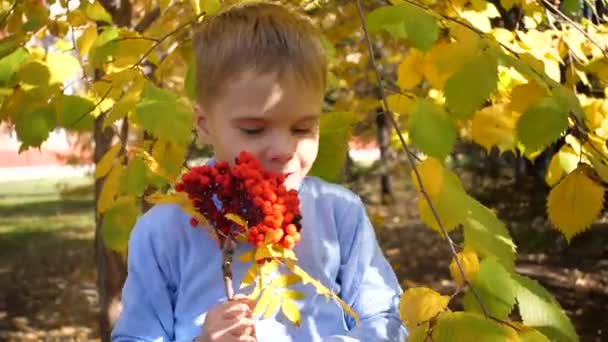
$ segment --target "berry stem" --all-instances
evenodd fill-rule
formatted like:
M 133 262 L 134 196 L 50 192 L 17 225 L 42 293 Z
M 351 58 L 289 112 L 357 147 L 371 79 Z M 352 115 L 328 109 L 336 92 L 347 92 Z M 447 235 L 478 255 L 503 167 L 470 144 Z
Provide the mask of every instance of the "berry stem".
M 226 294 L 228 300 L 232 300 L 234 296 L 234 292 L 233 288 L 232 279 L 233 275 L 231 266 L 232 260 L 234 254 L 235 244 L 232 238 L 228 235 L 225 239 L 222 248 L 222 271 Z

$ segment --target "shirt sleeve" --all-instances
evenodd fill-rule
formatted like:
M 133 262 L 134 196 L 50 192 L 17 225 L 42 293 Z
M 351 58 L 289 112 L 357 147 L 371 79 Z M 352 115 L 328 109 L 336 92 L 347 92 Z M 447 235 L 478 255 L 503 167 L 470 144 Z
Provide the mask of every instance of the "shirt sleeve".
M 112 341 L 116 342 L 131 341 L 151 341 L 158 342 L 172 341 L 174 335 L 173 304 L 172 297 L 174 293 L 166 272 L 166 264 L 160 256 L 160 245 L 155 243 L 154 232 L 158 223 L 150 216 L 143 215 L 138 221 L 131 234 L 129 242 L 128 273 L 122 292 L 122 310 L 118 320 L 112 332 Z
M 398 308 L 399 298 L 402 290 L 390 265 L 383 255 L 377 242 L 374 230 L 365 211 L 363 204 L 358 199 L 355 211 L 350 207 L 343 218 L 343 222 L 338 221 L 341 251 L 341 264 L 337 280 L 341 284 L 340 297 L 353 308 L 360 318 L 360 325 L 356 326 L 353 318 L 347 314 L 345 318 L 349 331 L 346 335 L 324 337 L 323 342 L 379 341 L 404 341 L 408 333 L 399 318 Z

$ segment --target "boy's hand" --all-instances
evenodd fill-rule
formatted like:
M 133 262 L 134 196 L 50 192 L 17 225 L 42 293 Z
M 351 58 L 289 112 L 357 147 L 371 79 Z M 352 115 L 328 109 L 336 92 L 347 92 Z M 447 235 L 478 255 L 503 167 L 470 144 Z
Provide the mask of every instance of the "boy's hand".
M 251 313 L 255 306 L 255 302 L 242 295 L 237 295 L 233 300 L 229 300 L 214 307 L 208 312 L 203 325 L 202 334 L 194 342 L 223 342 L 242 341 L 253 342 L 257 341 L 255 334 L 255 323 L 251 316 Z

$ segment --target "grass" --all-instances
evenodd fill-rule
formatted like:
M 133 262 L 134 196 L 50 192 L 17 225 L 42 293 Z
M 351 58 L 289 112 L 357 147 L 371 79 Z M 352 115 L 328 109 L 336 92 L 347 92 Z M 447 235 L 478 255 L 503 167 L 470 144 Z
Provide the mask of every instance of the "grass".
M 44 248 L 55 248 L 58 240 L 45 238 L 52 234 L 65 235 L 71 238 L 91 238 L 93 233 L 94 214 L 93 193 L 85 190 L 91 186 L 92 182 L 91 178 L 74 178 L 64 180 L 48 179 L 7 182 L 0 182 L 0 257 L 4 257 L 16 252 L 20 247 L 33 244 L 43 252 Z M 65 196 L 69 193 L 69 197 Z

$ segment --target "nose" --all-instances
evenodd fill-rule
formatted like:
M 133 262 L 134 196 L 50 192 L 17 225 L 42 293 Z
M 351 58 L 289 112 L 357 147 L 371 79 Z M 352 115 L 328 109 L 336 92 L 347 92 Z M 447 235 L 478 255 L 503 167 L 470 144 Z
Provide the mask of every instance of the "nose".
M 272 164 L 276 166 L 283 166 L 289 163 L 293 158 L 295 151 L 297 142 L 295 138 L 291 136 L 291 134 L 282 133 L 276 135 L 269 150 L 269 159 Z

